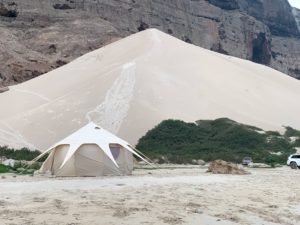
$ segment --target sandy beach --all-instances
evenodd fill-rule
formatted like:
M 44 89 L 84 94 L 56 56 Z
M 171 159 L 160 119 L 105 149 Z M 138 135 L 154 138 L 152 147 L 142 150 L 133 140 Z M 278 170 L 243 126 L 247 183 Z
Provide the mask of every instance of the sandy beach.
M 132 176 L 122 177 L 74 178 L 53 178 L 22 176 L 13 177 L 13 175 L 5 174 L 0 181 L 1 190 L 0 203 L 0 220 L 3 225 L 21 225 L 43 224 L 48 225 L 69 224 L 152 224 L 193 224 L 210 225 L 215 224 L 222 225 L 243 224 L 247 225 L 258 224 L 271 225 L 275 224 L 288 225 L 300 224 L 300 188 L 298 184 L 300 177 L 300 172 L 286 167 L 274 169 L 249 169 L 251 175 L 217 175 L 206 173 L 206 168 L 201 168 L 194 166 L 172 166 L 174 167 L 151 170 L 147 169 L 136 169 Z

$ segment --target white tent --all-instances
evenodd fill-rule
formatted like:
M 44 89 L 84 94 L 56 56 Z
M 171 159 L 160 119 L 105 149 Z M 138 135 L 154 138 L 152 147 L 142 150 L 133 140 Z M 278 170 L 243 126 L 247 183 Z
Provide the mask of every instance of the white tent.
M 117 137 L 111 133 L 91 122 L 85 126 L 61 141 L 57 143 L 40 155 L 40 156 L 35 159 L 37 160 L 49 152 L 49 155 L 40 169 L 40 173 L 50 173 L 57 176 L 91 176 L 114 175 L 127 175 L 132 173 L 133 167 L 133 154 L 150 164 L 144 157 L 125 141 Z

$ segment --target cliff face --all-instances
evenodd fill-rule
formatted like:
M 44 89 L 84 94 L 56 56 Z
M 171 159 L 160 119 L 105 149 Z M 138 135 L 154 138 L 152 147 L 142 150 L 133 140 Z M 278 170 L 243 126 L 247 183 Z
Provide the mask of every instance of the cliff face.
M 294 8 L 293 7 L 292 12 L 295 18 L 298 28 L 299 32 L 300 30 L 300 9 Z
M 267 65 L 300 79 L 300 47 L 299 30 L 292 9 L 286 0 L 154 0 L 150 1 L 146 0 L 4 0 L 0 4 L 0 31 L 1 35 L 0 44 L 0 86 L 18 83 L 54 69 L 89 51 L 93 50 L 127 35 L 152 27 L 159 29 L 185 41 L 225 54 L 247 59 Z

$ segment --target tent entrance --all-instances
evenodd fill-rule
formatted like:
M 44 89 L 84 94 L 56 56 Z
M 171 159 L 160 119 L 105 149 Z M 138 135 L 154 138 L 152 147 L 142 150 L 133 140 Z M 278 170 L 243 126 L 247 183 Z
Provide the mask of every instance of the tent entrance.
M 81 145 L 74 155 L 74 165 L 76 176 L 101 176 L 103 175 L 104 167 L 104 153 L 97 145 L 93 144 L 83 144 L 85 145 Z
M 110 144 L 109 147 L 113 157 L 114 157 L 115 161 L 117 162 L 121 160 L 122 160 L 124 153 L 124 149 L 121 145 L 117 144 Z
M 122 146 L 118 144 L 110 144 L 109 146 L 112 154 L 119 167 L 118 169 L 120 174 L 131 174 L 131 173 L 133 169 L 133 157 L 132 153 L 128 151 Z

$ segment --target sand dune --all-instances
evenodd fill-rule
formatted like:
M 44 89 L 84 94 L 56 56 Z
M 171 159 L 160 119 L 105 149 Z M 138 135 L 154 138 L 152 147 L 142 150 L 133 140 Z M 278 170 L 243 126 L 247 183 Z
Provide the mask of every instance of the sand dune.
M 300 129 L 300 106 L 297 102 L 300 97 L 300 82 L 277 71 L 258 64 L 213 52 L 188 44 L 154 29 L 150 29 L 136 34 L 85 55 L 66 65 L 44 75 L 24 83 L 10 87 L 10 91 L 0 94 L 0 145 L 9 145 L 17 147 L 28 146 L 32 148 L 44 149 L 92 120 L 107 129 L 119 135 L 133 144 L 148 130 L 163 120 L 171 118 L 193 121 L 200 119 L 210 119 L 225 117 L 264 128 L 280 130 L 284 124 Z

